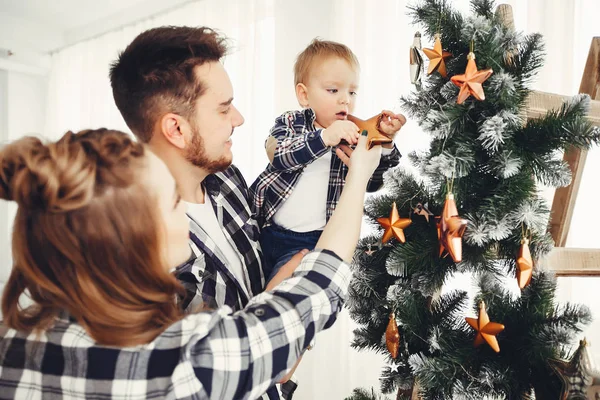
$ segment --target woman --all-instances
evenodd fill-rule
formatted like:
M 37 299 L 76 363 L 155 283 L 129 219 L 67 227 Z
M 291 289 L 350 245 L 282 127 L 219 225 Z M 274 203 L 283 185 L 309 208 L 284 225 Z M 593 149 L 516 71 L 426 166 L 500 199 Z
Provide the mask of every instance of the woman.
M 44 144 L 35 138 L 23 138 L 0 150 L 0 198 L 18 202 L 13 234 L 13 268 L 2 298 L 3 321 L 0 325 L 0 397 L 15 398 L 67 397 L 72 398 L 165 398 L 256 399 L 283 376 L 318 332 L 331 326 L 346 297 L 349 275 L 348 265 L 358 240 L 365 187 L 380 158 L 380 147 L 367 151 L 364 136 L 350 159 L 346 153 L 337 152 L 351 166 L 340 203 L 314 251 L 308 254 L 290 278 L 251 300 L 245 309 L 232 315 L 229 308 L 183 316 L 175 301 L 182 288 L 168 270 L 189 258 L 187 218 L 172 177 L 163 163 L 124 133 L 106 130 L 67 132 L 57 143 Z M 21 295 L 28 294 L 34 305 L 24 309 L 18 303 Z

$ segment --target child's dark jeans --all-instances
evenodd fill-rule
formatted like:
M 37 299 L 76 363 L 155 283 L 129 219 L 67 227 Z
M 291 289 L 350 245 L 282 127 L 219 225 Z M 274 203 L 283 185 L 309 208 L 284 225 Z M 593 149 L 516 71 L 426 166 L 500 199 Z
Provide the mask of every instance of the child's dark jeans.
M 297 232 L 289 230 L 277 225 L 270 225 L 262 230 L 260 241 L 266 265 L 265 270 L 268 277 L 266 281 L 269 282 L 281 268 L 285 264 L 297 253 L 304 249 L 313 250 L 323 230 L 304 232 Z

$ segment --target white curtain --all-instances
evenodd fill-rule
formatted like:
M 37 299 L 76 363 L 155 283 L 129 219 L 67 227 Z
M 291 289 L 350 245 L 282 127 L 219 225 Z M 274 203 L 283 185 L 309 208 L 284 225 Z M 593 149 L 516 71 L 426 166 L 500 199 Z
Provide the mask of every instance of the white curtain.
M 412 90 L 408 75 L 408 50 L 417 27 L 412 27 L 407 16 L 407 0 L 311 0 L 297 1 L 275 0 L 204 0 L 191 3 L 166 13 L 66 48 L 54 54 L 47 106 L 45 135 L 54 139 L 66 131 L 105 126 L 128 131 L 112 99 L 108 76 L 108 65 L 132 39 L 143 30 L 160 25 L 207 25 L 218 29 L 234 40 L 234 48 L 225 65 L 232 79 L 235 92 L 235 103 L 246 118 L 246 123 L 234 133 L 234 159 L 250 183 L 266 164 L 263 143 L 274 118 L 283 111 L 298 107 L 294 95 L 292 68 L 295 56 L 316 36 L 345 43 L 353 49 L 361 62 L 361 83 L 356 115 L 368 118 L 385 107 L 400 112 L 398 98 Z M 506 2 L 513 6 L 517 30 L 541 33 L 545 36 L 547 52 L 546 64 L 535 84 L 535 89 L 562 94 L 576 94 L 592 36 L 600 36 L 600 26 L 597 22 L 600 6 L 597 0 L 511 0 Z M 378 377 L 384 357 L 368 352 L 359 353 L 350 348 L 354 326 L 345 310 L 334 327 L 318 337 L 315 349 L 306 355 L 297 373 L 301 381 L 295 399 L 343 399 L 357 386 L 378 387 Z M 590 204 L 574 217 L 572 246 L 600 247 L 597 235 L 590 235 L 593 224 L 582 222 L 598 212 Z M 597 280 L 561 279 L 560 300 L 570 299 L 592 305 L 591 287 Z M 397 144 L 403 154 L 428 146 L 428 137 L 410 120 L 397 139 Z M 600 327 L 597 322 L 588 332 L 596 359 L 600 358 L 600 340 L 595 344 L 593 338 L 600 338 Z M 580 198 L 596 199 L 590 188 L 592 179 L 585 176 Z M 455 0 L 451 5 L 465 12 L 469 10 L 468 0 Z M 588 157 L 588 175 L 594 160 L 599 160 L 597 150 Z M 423 46 L 432 45 L 425 39 Z

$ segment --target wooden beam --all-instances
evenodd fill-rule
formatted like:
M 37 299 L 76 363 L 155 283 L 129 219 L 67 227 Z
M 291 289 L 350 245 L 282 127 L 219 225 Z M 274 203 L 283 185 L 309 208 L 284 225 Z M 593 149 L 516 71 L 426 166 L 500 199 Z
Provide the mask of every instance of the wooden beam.
M 554 272 L 558 276 L 595 276 L 600 277 L 600 249 L 592 249 L 572 248 L 556 247 L 543 259 L 539 261 L 543 267 Z
M 532 91 L 526 101 L 526 115 L 527 119 L 532 119 L 542 117 L 546 115 L 549 110 L 558 110 L 564 102 L 569 100 L 573 97 L 571 96 L 562 95 L 538 91 Z M 592 100 L 587 118 L 592 125 L 596 126 L 600 126 L 600 100 Z
M 565 246 L 570 226 L 583 171 L 587 152 L 573 148 L 567 150 L 564 155 L 563 159 L 568 163 L 572 173 L 572 181 L 569 186 L 557 189 L 555 193 L 551 211 L 551 215 L 550 232 L 555 242 L 556 246 L 561 247 Z M 593 100 L 600 100 L 600 37 L 594 37 L 591 44 L 579 91 L 579 93 L 586 93 L 590 95 Z

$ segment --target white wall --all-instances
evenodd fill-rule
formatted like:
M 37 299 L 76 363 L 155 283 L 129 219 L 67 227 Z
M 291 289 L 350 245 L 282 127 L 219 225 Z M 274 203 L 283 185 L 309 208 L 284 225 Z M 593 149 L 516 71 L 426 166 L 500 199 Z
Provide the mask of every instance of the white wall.
M 0 141 L 4 143 L 29 134 L 40 135 L 44 126 L 44 118 L 46 106 L 47 84 L 47 77 L 42 75 L 36 75 L 0 69 Z M 11 257 L 10 240 L 12 228 L 12 221 L 16 212 L 16 205 L 12 202 L 0 201 L 0 294 L 9 275 L 12 264 Z
M 0 200 L 0 292 L 2 291 L 10 266 L 10 258 L 8 246 L 9 240 L 8 215 L 8 202 Z M 0 146 L 7 141 L 7 130 L 8 120 L 7 116 L 8 110 L 7 104 L 8 98 L 8 72 L 0 69 Z

